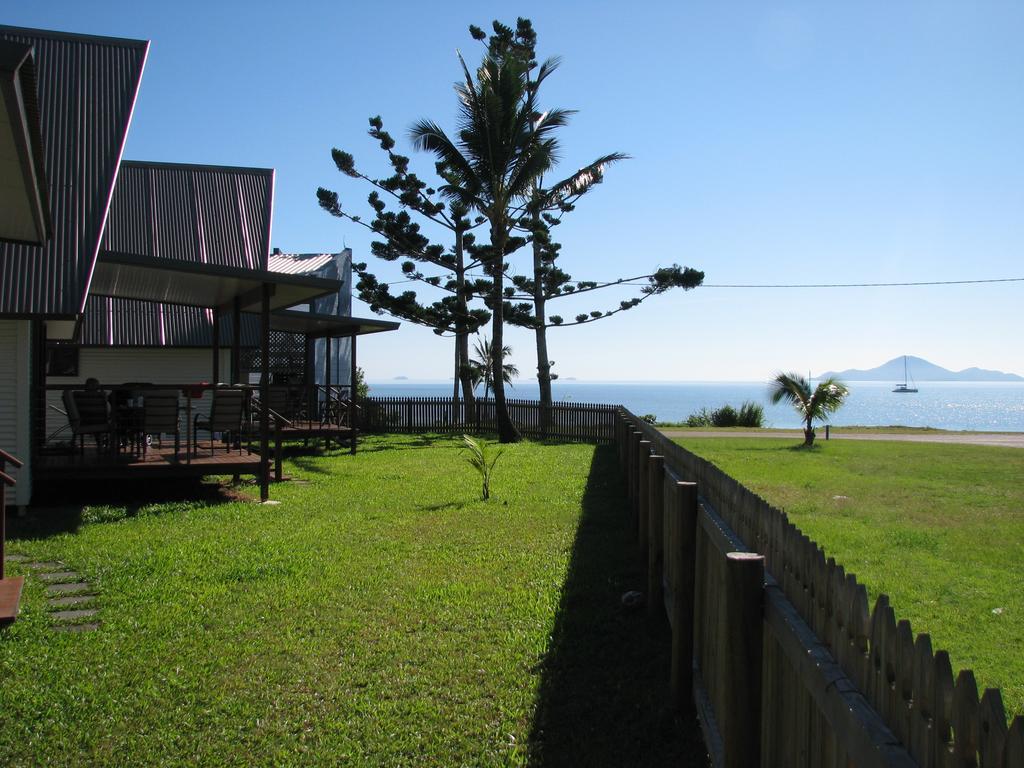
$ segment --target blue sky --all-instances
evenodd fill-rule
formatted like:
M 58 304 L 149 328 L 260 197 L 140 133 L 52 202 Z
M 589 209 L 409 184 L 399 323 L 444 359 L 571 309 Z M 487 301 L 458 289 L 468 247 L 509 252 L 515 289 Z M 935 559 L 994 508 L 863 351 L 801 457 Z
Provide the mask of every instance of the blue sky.
M 642 273 L 674 262 L 703 269 L 708 284 L 894 282 L 1024 277 L 1024 88 L 1024 3 L 471 3 L 51 2 L 1 3 L 3 23 L 153 40 L 126 158 L 275 167 L 277 174 L 273 244 L 287 251 L 353 249 L 357 260 L 370 260 L 366 231 L 321 213 L 314 198 L 317 185 L 335 188 L 353 211 L 361 207 L 368 189 L 336 173 L 328 153 L 333 145 L 349 150 L 369 172 L 385 173 L 380 151 L 365 134 L 367 116 L 380 114 L 397 138 L 415 120 L 427 116 L 450 128 L 455 112 L 456 49 L 479 58 L 466 26 L 529 16 L 539 34 L 539 55 L 561 55 L 564 65 L 546 84 L 545 103 L 580 110 L 562 137 L 565 174 L 610 150 L 632 154 L 562 225 L 563 267 L 578 278 L 601 280 Z M 907 352 L 954 369 L 975 365 L 1024 373 L 1021 303 L 1024 282 L 995 285 L 827 290 L 706 288 L 654 298 L 637 309 L 582 328 L 551 331 L 551 355 L 561 376 L 601 380 L 766 380 L 777 370 L 867 368 Z M 451 342 L 404 323 L 401 331 L 360 343 L 360 361 L 370 377 L 447 378 L 451 368 Z M 609 292 L 552 304 L 564 316 L 615 306 L 624 295 Z M 512 330 L 513 360 L 528 377 L 534 370 L 531 334 Z M 381 279 L 398 278 L 393 265 L 378 265 Z M 428 157 L 412 155 L 424 172 L 433 166 Z

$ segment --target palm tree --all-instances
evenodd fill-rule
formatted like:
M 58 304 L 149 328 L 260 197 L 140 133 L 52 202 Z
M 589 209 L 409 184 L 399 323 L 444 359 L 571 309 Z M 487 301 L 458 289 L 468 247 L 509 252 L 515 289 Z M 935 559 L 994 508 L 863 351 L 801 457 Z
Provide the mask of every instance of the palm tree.
M 524 243 L 511 235 L 537 179 L 554 165 L 558 147 L 553 131 L 565 125 L 571 112 L 558 109 L 540 110 L 538 99 L 539 86 L 557 69 L 558 60 L 548 60 L 536 67 L 530 56 L 500 46 L 490 49 L 474 76 L 459 55 L 465 80 L 455 85 L 459 100 L 458 129 L 453 140 L 433 121 L 421 120 L 409 130 L 416 148 L 434 153 L 447 183 L 438 191 L 478 211 L 489 223 L 490 245 L 480 249 L 486 273 L 493 283 L 485 304 L 492 313 L 492 340 L 494 348 L 492 375 L 499 440 L 512 443 L 520 437 L 508 414 L 504 393 L 503 364 L 504 296 L 505 258 Z
M 471 360 L 471 376 L 474 389 L 482 382 L 485 387 L 484 397 L 486 400 L 493 382 L 494 359 L 492 343 L 485 337 L 476 341 L 474 351 L 477 357 Z M 511 380 L 519 375 L 518 369 L 513 363 L 502 363 L 502 383 L 511 385 Z M 507 345 L 502 348 L 502 360 L 511 355 L 512 349 Z
M 790 403 L 801 416 L 804 423 L 805 446 L 812 447 L 815 437 L 813 425 L 814 420 L 827 421 L 829 415 L 840 408 L 848 394 L 848 388 L 836 378 L 829 378 L 820 382 L 812 393 L 809 381 L 797 373 L 779 373 L 770 383 L 769 397 L 772 405 L 784 401 Z

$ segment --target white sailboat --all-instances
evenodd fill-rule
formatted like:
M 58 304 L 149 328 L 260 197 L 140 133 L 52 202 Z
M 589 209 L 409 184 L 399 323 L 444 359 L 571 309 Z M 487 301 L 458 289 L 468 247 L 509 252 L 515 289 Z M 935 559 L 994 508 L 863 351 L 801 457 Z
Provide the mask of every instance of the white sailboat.
M 912 376 L 909 376 L 909 385 L 908 382 L 908 374 L 907 356 L 904 356 L 904 380 L 902 384 L 898 384 L 891 392 L 898 393 L 917 393 L 916 383 L 913 380 Z

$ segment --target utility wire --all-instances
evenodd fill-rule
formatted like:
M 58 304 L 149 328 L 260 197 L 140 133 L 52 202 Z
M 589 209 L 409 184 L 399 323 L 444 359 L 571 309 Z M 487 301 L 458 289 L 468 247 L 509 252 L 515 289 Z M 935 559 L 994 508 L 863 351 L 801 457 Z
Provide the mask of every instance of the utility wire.
M 703 284 L 697 287 L 710 288 L 765 289 L 839 288 L 884 287 L 938 286 L 951 285 L 982 284 L 1017 282 L 1024 282 L 1024 278 L 1001 278 L 997 279 L 988 279 L 941 281 L 891 282 L 859 283 L 829 284 Z

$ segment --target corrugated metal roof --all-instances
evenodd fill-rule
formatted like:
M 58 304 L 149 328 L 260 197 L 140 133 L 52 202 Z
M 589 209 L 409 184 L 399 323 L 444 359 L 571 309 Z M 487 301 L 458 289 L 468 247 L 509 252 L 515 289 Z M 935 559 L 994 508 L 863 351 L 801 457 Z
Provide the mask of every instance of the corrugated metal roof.
M 122 162 L 103 242 L 103 251 L 255 270 L 260 271 L 268 261 L 273 194 L 274 171 L 270 169 L 131 161 Z M 80 330 L 80 342 L 87 345 L 150 346 L 211 346 L 212 312 L 196 307 L 90 296 Z M 257 320 L 243 316 L 243 334 L 252 334 L 247 341 L 257 338 Z M 222 317 L 221 343 L 230 344 L 230 317 Z
M 273 169 L 263 169 L 129 161 L 123 161 L 112 201 L 101 250 L 256 270 L 266 269 L 269 252 L 274 176 Z
M 148 42 L 0 26 L 0 39 L 33 45 L 38 85 L 38 104 L 53 232 L 49 241 L 43 246 L 0 244 L 0 315 L 43 315 L 71 317 L 82 312 L 118 167 L 148 52 Z
M 271 272 L 279 272 L 289 274 L 314 274 L 333 266 L 335 262 L 336 255 L 323 253 L 308 253 L 304 254 L 275 252 L 270 254 L 268 268 Z

